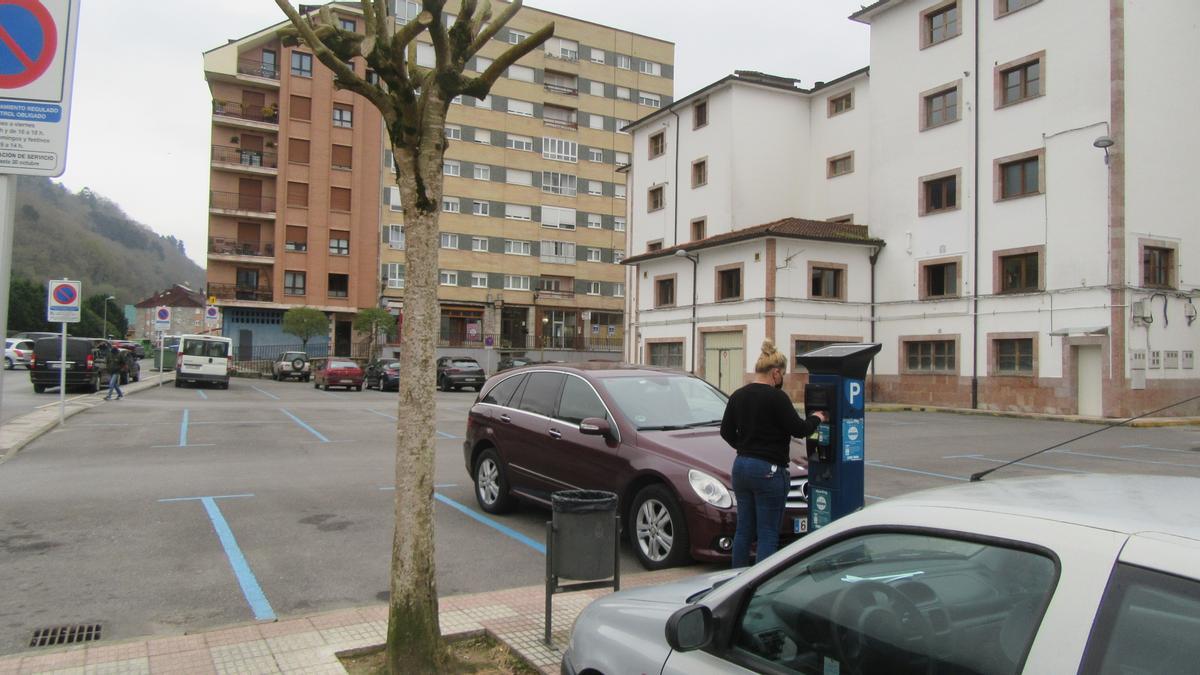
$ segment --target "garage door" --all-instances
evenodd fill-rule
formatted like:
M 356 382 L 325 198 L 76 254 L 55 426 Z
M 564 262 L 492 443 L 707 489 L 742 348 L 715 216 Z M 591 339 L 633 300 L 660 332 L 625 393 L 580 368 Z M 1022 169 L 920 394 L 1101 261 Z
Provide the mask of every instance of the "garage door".
M 731 393 L 742 385 L 746 368 L 743 334 L 739 331 L 706 333 L 703 335 L 704 355 L 705 362 L 704 376 L 706 380 L 726 393 Z

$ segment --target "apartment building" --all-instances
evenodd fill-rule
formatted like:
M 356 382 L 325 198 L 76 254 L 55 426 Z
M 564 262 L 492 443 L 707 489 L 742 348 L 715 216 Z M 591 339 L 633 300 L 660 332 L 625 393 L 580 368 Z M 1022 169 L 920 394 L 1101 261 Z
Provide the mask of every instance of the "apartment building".
M 623 337 L 624 288 L 625 174 L 633 141 L 620 127 L 656 108 L 672 104 L 673 44 L 525 7 L 468 66 L 480 72 L 500 53 L 552 20 L 557 36 L 512 67 L 484 100 L 455 100 L 449 114 L 440 256 L 441 347 L 457 349 L 557 349 L 571 352 L 570 358 L 594 352 L 619 352 Z M 208 287 L 223 309 L 224 330 L 242 352 L 295 340 L 279 330 L 283 311 L 298 304 L 318 308 L 332 317 L 331 352 L 348 355 L 360 338 L 351 331 L 352 315 L 361 308 L 382 306 L 402 315 L 405 272 L 404 223 L 389 145 L 378 112 L 359 96 L 333 88 L 332 76 L 305 47 L 283 47 L 275 35 L 283 22 L 205 53 L 205 70 L 214 98 Z M 357 3 L 334 3 L 334 14 L 346 30 L 363 30 Z M 420 8 L 416 0 L 395 0 L 396 22 L 413 20 Z M 416 62 L 432 66 L 432 45 L 418 39 Z M 446 21 L 454 22 L 457 3 L 448 4 Z M 318 351 L 326 343 L 319 338 L 308 344 Z
M 1143 412 L 1197 393 L 1200 383 L 1194 360 L 1198 338 L 1194 304 L 1200 286 L 1191 155 L 1179 149 L 1200 147 L 1200 133 L 1183 118 L 1196 105 L 1196 88 L 1170 86 L 1200 54 L 1192 34 L 1200 9 L 1184 3 L 1067 3 L 1036 0 L 882 0 L 850 17 L 871 26 L 871 69 L 805 89 L 780 78 L 735 76 L 681 99 L 670 109 L 634 123 L 635 163 L 631 173 L 631 223 L 629 358 L 693 369 L 728 390 L 749 375 L 762 336 L 786 347 L 796 367 L 787 384 L 795 393 L 806 378 L 795 356 L 831 342 L 880 342 L 869 382 L 874 400 L 1113 417 Z M 683 167 L 707 160 L 708 183 L 697 189 L 668 189 L 654 153 L 676 133 Z M 827 228 L 847 222 L 863 227 L 832 237 Z M 673 303 L 662 302 L 672 276 L 679 281 Z M 772 91 L 748 106 L 748 90 Z M 711 373 L 727 359 L 729 380 Z M 744 260 L 741 279 L 725 266 Z M 697 105 L 708 125 L 695 124 Z

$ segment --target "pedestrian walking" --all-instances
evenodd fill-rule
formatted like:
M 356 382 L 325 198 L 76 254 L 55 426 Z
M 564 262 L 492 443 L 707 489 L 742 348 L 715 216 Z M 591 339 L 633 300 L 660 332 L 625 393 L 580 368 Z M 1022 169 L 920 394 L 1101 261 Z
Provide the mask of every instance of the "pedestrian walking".
M 127 361 L 122 354 L 120 349 L 112 346 L 108 346 L 103 348 L 106 353 L 106 369 L 109 374 L 108 391 L 103 400 L 111 400 L 115 392 L 117 400 L 121 400 L 124 394 L 120 388 L 120 381 L 123 373 L 128 371 L 128 365 Z
M 802 420 L 788 395 L 782 389 L 786 357 L 777 351 L 771 340 L 765 340 L 755 366 L 755 379 L 734 392 L 728 401 L 721 425 L 721 437 L 738 451 L 732 469 L 732 482 L 737 504 L 737 520 L 732 552 L 732 564 L 735 568 L 749 565 L 751 544 L 757 541 L 756 560 L 762 560 L 777 550 L 780 528 L 790 484 L 789 472 L 791 437 L 807 438 L 828 418 L 822 411 Z

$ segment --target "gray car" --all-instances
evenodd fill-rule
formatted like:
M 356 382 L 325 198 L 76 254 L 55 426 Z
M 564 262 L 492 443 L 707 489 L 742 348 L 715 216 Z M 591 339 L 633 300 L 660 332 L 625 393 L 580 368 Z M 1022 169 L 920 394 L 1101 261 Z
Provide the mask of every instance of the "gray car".
M 956 673 L 1194 673 L 1200 655 L 1200 573 L 1200 478 L 1170 476 L 1076 475 L 989 481 L 919 492 L 873 504 L 812 533 L 752 567 L 612 594 L 592 602 L 578 617 L 560 669 L 566 675 L 640 673 L 703 675 L 719 673 Z
M 306 382 L 310 380 L 312 372 L 312 367 L 308 355 L 302 351 L 279 352 L 272 365 L 272 379 L 279 381 L 287 379 L 295 379 Z
M 11 370 L 18 366 L 22 366 L 28 369 L 31 355 L 33 354 L 34 342 L 32 339 L 24 339 L 6 338 L 5 363 L 5 368 Z

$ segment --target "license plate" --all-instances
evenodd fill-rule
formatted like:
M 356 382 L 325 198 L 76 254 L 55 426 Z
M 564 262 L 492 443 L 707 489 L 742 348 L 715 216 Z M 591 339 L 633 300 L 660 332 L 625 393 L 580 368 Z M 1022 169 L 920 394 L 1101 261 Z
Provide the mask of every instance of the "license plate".
M 470 382 L 472 383 L 477 381 L 477 378 L 464 378 L 464 382 Z
M 62 364 L 60 363 L 48 363 L 48 367 L 51 369 L 62 369 Z
M 802 534 L 808 532 L 808 522 L 807 518 L 793 518 L 793 534 Z
M 354 381 L 350 379 L 343 379 L 339 381 L 343 384 L 353 384 Z

